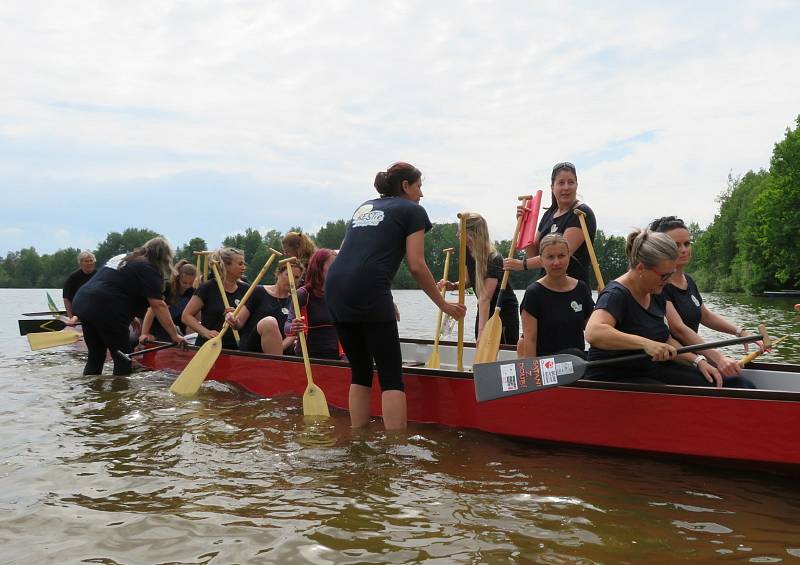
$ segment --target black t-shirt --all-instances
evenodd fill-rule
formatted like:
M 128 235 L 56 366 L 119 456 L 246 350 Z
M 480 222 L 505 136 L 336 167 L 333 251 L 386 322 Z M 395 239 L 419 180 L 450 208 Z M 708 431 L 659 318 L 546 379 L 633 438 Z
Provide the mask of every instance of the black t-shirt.
M 661 295 L 664 300 L 672 302 L 675 308 L 685 325 L 697 332 L 699 327 L 702 314 L 701 310 L 703 302 L 702 297 L 695 282 L 689 275 L 685 275 L 688 285 L 686 290 L 682 289 L 670 283 L 665 286 Z
M 73 300 L 73 311 L 81 320 L 98 325 L 112 328 L 127 327 L 134 317 L 144 315 L 149 304 L 148 299 L 161 299 L 164 282 L 160 271 L 147 260 L 135 260 L 127 263 L 118 269 L 107 267 L 100 269 L 87 283 L 80 287 Z
M 333 319 L 340 322 L 389 321 L 396 319 L 391 291 L 391 283 L 405 254 L 407 236 L 420 230 L 428 231 L 432 227 L 424 208 L 416 203 L 401 197 L 384 197 L 367 201 L 358 208 L 349 222 L 337 259 L 333 262 L 327 274 L 325 286 L 325 297 Z
M 281 298 L 276 298 L 267 292 L 264 286 L 258 285 L 254 290 L 246 306 L 250 313 L 248 321 L 240 331 L 241 342 L 246 343 L 251 333 L 256 330 L 257 323 L 265 317 L 270 316 L 275 318 L 282 335 L 285 338 L 284 325 L 288 316 L 291 297 Z
M 225 320 L 225 308 L 216 281 L 212 279 L 202 284 L 196 289 L 194 294 L 203 301 L 203 306 L 200 313 L 202 325 L 211 330 L 220 331 Z M 228 303 L 232 308 L 236 308 L 247 290 L 249 285 L 237 280 L 237 289 L 232 293 L 226 292 Z M 228 330 L 224 336 L 222 341 L 223 348 L 230 349 L 237 349 L 236 341 L 232 331 Z M 200 346 L 208 340 L 198 334 L 195 344 Z
M 72 273 L 71 273 L 65 282 L 63 287 L 62 298 L 72 301 L 79 288 L 91 279 L 95 275 L 97 271 L 95 270 L 87 274 L 80 269 L 79 269 Z
M 181 295 L 177 297 L 174 303 L 168 305 L 170 316 L 173 322 L 178 328 L 182 334 L 186 334 L 186 327 L 181 320 L 182 313 L 194 293 L 194 288 L 190 287 Z M 157 318 L 154 317 L 150 332 L 158 341 L 170 341 L 168 333 L 164 329 Z
M 593 242 L 595 237 L 596 227 L 596 218 L 590 207 L 586 203 L 581 203 L 573 209 L 557 218 L 553 217 L 558 208 L 548 209 L 544 214 L 539 224 L 538 231 L 538 241 L 550 233 L 558 233 L 563 235 L 568 228 L 574 227 L 581 230 L 580 220 L 574 213 L 575 208 L 583 211 L 586 215 L 585 219 L 590 238 Z M 572 254 L 567 270 L 567 274 L 584 282 L 589 285 L 590 260 L 587 246 L 585 242 Z
M 662 302 L 652 295 L 648 310 L 644 309 L 634 298 L 628 289 L 618 281 L 611 281 L 599 295 L 595 308 L 608 311 L 616 321 L 615 328 L 622 332 L 640 336 L 663 343 L 667 342 L 670 334 L 664 319 L 665 313 Z M 653 363 L 648 357 L 644 359 L 588 369 L 587 376 L 596 377 L 612 372 L 617 376 L 652 377 Z M 619 357 L 643 352 L 640 350 L 605 350 L 589 347 L 589 361 Z
M 325 297 L 320 297 L 309 293 L 304 286 L 297 290 L 299 307 L 306 310 L 306 322 L 308 329 L 306 333 L 306 339 L 309 356 L 314 358 L 329 359 L 340 359 L 338 335 L 332 321 Z M 285 324 L 284 335 L 290 332 L 291 321 L 296 317 L 293 306 L 290 302 L 289 313 Z M 295 345 L 295 355 L 302 355 L 301 347 L 299 340 Z
M 497 305 L 498 297 L 503 276 L 503 258 L 498 254 L 489 259 L 485 278 L 493 278 L 497 280 L 497 285 L 491 301 L 490 310 L 490 315 L 492 315 Z M 500 304 L 501 309 L 512 308 L 516 314 L 518 302 L 509 279 Z M 467 250 L 466 265 L 471 288 L 477 293 L 476 276 L 476 265 L 474 257 Z
M 585 323 L 593 311 L 594 305 L 590 290 L 584 282 L 579 280 L 573 290 L 562 292 L 554 291 L 537 282 L 533 282 L 525 291 L 520 310 L 527 312 L 537 320 L 537 335 L 536 346 L 537 356 L 553 354 L 568 348 L 585 349 L 584 330 Z

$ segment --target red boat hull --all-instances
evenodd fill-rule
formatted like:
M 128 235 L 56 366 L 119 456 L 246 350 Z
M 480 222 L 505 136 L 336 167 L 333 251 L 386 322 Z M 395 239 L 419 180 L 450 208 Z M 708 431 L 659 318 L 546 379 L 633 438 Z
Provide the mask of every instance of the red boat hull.
M 800 466 L 800 392 L 755 391 L 592 382 L 584 381 L 531 394 L 516 396 L 477 404 L 471 373 L 420 368 L 405 368 L 404 378 L 408 401 L 408 417 L 410 421 L 481 430 L 502 435 L 607 448 L 785 466 Z M 302 395 L 307 383 L 301 358 L 277 357 L 235 352 L 223 352 L 209 375 L 210 379 L 233 384 L 260 396 Z M 313 379 L 323 391 L 330 406 L 347 410 L 350 371 L 346 362 L 313 360 Z M 142 363 L 149 368 L 180 372 L 193 355 L 193 350 L 168 349 L 142 355 Z M 376 380 L 373 387 L 372 410 L 374 415 L 380 415 L 380 393 Z M 799 367 L 766 365 L 769 369 L 800 373 Z

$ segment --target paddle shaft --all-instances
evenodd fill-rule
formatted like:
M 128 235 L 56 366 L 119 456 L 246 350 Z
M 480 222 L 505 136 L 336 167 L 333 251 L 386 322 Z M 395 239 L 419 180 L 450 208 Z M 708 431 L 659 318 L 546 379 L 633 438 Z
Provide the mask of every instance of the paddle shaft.
M 439 309 L 437 321 L 436 331 L 434 339 L 434 349 L 438 349 L 438 348 L 443 316 L 443 311 Z M 443 272 L 443 280 L 447 281 L 449 272 L 449 268 L 451 255 L 454 250 L 450 248 L 445 250 L 445 260 Z M 445 285 L 441 292 L 443 299 L 446 295 L 447 289 Z
M 520 215 L 517 220 L 507 259 L 513 259 L 516 252 L 516 242 L 520 231 L 524 216 Z M 506 289 L 511 271 L 505 270 L 502 278 L 496 306 L 494 314 L 498 316 L 501 309 L 501 299 L 503 294 Z M 531 197 L 527 196 L 521 196 L 517 198 L 522 201 L 522 206 L 525 207 L 528 203 Z
M 593 268 L 598 284 L 598 292 L 603 290 L 605 285 L 600 270 L 599 265 L 593 246 L 585 219 L 585 211 L 576 208 L 573 213 L 578 217 L 584 237 L 584 243 L 586 246 L 589 253 Z
M 466 263 L 466 214 L 458 213 L 460 234 L 459 243 L 459 273 L 458 296 L 458 303 L 463 306 L 465 302 Z M 458 322 L 457 353 L 457 370 L 464 371 L 463 360 L 464 324 L 463 316 Z
M 222 279 L 221 279 L 219 271 L 215 263 L 211 262 L 211 266 L 220 294 L 224 307 L 226 311 L 230 306 L 224 286 Z M 238 332 L 236 329 L 232 329 L 235 339 L 237 347 L 240 341 L 240 337 Z M 237 304 L 237 311 L 239 307 Z M 252 287 L 255 285 L 251 285 L 251 289 Z M 240 300 L 240 305 L 242 303 Z M 237 284 L 238 287 L 238 281 Z
M 309 386 L 314 385 L 313 380 L 304 329 L 298 332 L 298 338 L 300 342 L 307 380 Z M 295 314 L 295 317 L 299 317 L 301 310 L 299 304 L 293 271 L 292 270 L 292 266 L 290 263 L 287 267 L 287 272 L 289 279 L 292 302 Z
M 746 355 L 741 358 L 738 362 L 739 365 L 743 367 L 761 355 L 766 351 L 757 350 Z M 771 347 L 775 347 L 777 345 L 781 342 L 789 337 L 788 334 L 776 340 L 772 343 Z

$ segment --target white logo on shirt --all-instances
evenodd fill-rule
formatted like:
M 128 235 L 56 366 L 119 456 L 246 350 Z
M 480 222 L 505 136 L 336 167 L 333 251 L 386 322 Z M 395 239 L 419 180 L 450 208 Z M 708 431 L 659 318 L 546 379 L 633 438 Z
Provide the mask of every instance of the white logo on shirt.
M 573 311 L 577 313 L 582 311 L 582 304 L 580 304 L 573 300 L 570 304 L 570 305 L 573 310 Z
M 281 311 L 283 314 L 288 316 L 289 311 L 288 308 L 284 307 L 281 310 Z
M 551 233 L 553 233 L 557 231 L 558 229 L 558 225 L 554 223 L 551 227 Z
M 377 226 L 384 218 L 384 211 L 373 211 L 373 204 L 365 204 L 356 210 L 352 218 L 352 227 Z
M 691 295 L 691 299 L 693 303 L 694 303 L 696 307 L 700 307 L 700 303 L 698 299 L 695 295 Z

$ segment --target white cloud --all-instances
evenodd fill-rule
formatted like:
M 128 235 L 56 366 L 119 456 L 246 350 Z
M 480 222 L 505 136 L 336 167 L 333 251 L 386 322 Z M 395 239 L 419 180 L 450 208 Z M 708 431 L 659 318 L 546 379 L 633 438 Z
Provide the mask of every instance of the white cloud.
M 487 215 L 495 239 L 511 237 L 516 195 L 547 186 L 553 162 L 576 159 L 582 194 L 597 213 L 600 228 L 618 234 L 655 216 L 673 213 L 705 223 L 711 219 L 728 174 L 767 166 L 771 148 L 800 112 L 800 73 L 792 72 L 800 58 L 799 18 L 792 2 L 703 3 L 697 6 L 652 2 L 588 7 L 583 3 L 539 2 L 355 2 L 268 5 L 244 2 L 98 2 L 7 3 L 0 26 L 0 143 L 17 149 L 16 156 L 0 157 L 0 175 L 30 188 L 13 194 L 9 205 L 24 206 L 59 193 L 64 182 L 72 187 L 71 197 L 104 200 L 111 189 L 116 201 L 138 197 L 127 191 L 131 184 L 201 171 L 248 178 L 271 187 L 288 187 L 287 199 L 302 202 L 311 189 L 328 193 L 342 208 L 318 211 L 311 224 L 346 216 L 360 201 L 371 196 L 374 172 L 401 158 L 417 165 L 425 172 L 425 203 L 438 210 L 474 209 Z M 242 230 L 235 217 L 214 215 L 213 193 L 198 191 L 188 213 L 213 234 Z M 621 150 L 616 144 L 646 132 L 654 134 Z M 301 216 L 275 228 L 304 223 Z M 122 210 L 118 230 L 127 223 Z

